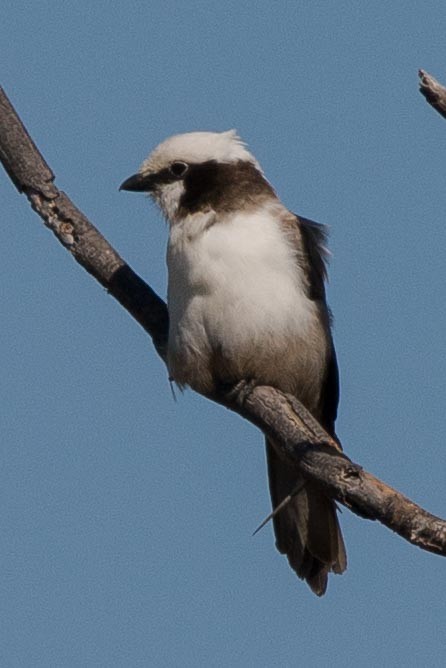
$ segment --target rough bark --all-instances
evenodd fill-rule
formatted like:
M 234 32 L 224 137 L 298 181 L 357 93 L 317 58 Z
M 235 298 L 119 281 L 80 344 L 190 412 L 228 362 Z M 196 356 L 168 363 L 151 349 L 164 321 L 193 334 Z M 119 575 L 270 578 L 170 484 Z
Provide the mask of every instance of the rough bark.
M 168 314 L 166 304 L 131 268 L 86 217 L 54 183 L 54 175 L 30 137 L 2 88 L 0 88 L 0 159 L 5 169 L 18 190 L 26 195 L 33 208 L 43 220 L 45 224 L 78 262 L 106 288 L 151 336 L 158 353 L 164 359 L 165 355 L 168 327 Z
M 446 521 L 432 515 L 351 461 L 308 412 L 298 400 L 271 387 L 261 386 L 254 387 L 244 381 L 232 389 L 225 388 L 209 398 L 244 417 L 270 436 L 281 457 L 289 459 L 299 466 L 303 476 L 317 484 L 331 497 L 363 518 L 379 521 L 413 544 L 423 549 L 446 556 Z M 2 89 L 0 87 L 0 159 L 18 190 L 26 195 L 34 209 L 64 246 L 81 265 L 105 287 L 151 336 L 158 354 L 165 360 L 168 330 L 168 316 L 166 304 L 125 262 L 101 234 L 75 206 L 68 197 L 55 186 L 53 174 L 31 139 Z

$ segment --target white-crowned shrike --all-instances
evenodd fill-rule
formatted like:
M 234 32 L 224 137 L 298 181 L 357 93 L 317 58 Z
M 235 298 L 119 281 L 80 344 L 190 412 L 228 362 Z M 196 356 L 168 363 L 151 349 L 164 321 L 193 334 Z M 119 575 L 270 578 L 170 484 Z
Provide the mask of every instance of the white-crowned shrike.
M 325 228 L 292 213 L 281 203 L 256 160 L 233 130 L 226 132 L 195 132 L 171 137 L 154 149 L 137 173 L 122 184 L 121 189 L 150 193 L 166 217 L 170 228 L 167 254 L 169 330 L 167 359 L 170 375 L 180 387 L 187 386 L 206 394 L 219 384 L 234 384 L 243 379 L 275 387 L 298 398 L 333 438 L 339 396 L 337 363 L 330 328 L 330 313 L 325 300 Z M 334 503 L 311 483 L 302 481 L 301 490 L 273 519 L 278 551 L 287 555 L 290 564 L 299 577 L 305 579 L 317 596 L 325 593 L 329 572 L 342 573 L 346 567 L 346 553 Z M 297 470 L 279 458 L 271 444 L 266 442 L 269 482 L 273 508 L 297 488 L 300 476 Z

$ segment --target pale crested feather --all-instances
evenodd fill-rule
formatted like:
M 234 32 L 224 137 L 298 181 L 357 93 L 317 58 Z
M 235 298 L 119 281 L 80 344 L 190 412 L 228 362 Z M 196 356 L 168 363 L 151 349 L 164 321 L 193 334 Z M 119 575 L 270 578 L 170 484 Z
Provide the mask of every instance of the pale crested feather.
M 167 139 L 156 147 L 142 164 L 139 171 L 143 174 L 160 171 L 174 161 L 181 161 L 193 163 L 201 163 L 213 160 L 223 163 L 228 163 L 240 161 L 248 161 L 254 164 L 260 171 L 260 167 L 254 157 L 248 150 L 245 144 L 234 129 L 223 132 L 197 132 L 175 135 Z

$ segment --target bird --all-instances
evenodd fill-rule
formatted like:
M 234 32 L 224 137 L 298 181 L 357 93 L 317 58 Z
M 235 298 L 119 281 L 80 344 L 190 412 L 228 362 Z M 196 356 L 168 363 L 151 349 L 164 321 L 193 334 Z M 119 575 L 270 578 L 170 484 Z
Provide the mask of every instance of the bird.
M 207 396 L 220 387 L 235 385 L 245 379 L 254 384 L 272 386 L 297 398 L 341 447 L 334 430 L 339 398 L 339 374 L 331 327 L 331 313 L 326 301 L 325 286 L 327 271 L 326 227 L 292 213 L 281 201 L 266 177 L 259 163 L 235 130 L 221 132 L 196 131 L 171 136 L 154 148 L 137 172 L 121 183 L 120 190 L 148 193 L 159 207 L 169 226 L 167 253 L 168 282 L 167 299 L 169 318 L 167 365 L 171 379 L 181 388 L 189 387 Z M 347 559 L 335 503 L 312 482 L 304 480 L 296 467 L 281 459 L 267 437 L 266 454 L 272 508 L 276 510 L 287 497 L 293 497 L 272 516 L 277 550 L 286 556 L 292 569 L 320 597 L 326 592 L 329 572 L 340 574 L 346 569 Z

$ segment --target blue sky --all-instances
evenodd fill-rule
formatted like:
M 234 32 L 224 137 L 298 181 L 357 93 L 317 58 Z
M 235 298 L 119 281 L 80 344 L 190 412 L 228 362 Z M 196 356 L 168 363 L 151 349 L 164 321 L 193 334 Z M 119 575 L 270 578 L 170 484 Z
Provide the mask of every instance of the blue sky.
M 381 526 L 343 512 L 341 519 L 348 549 L 349 569 L 342 577 L 331 577 L 326 598 L 316 599 L 275 550 L 270 526 L 253 539 L 250 534 L 270 508 L 261 435 L 250 425 L 189 391 L 173 402 L 166 373 L 143 330 L 58 246 L 5 176 L 0 177 L 2 270 L 0 524 L 0 663 L 5 666 L 355 666 L 443 666 L 446 661 L 446 577 L 444 560 L 411 546 Z M 58 182 L 140 274 L 164 296 L 166 227 L 146 198 L 117 190 L 159 140 L 182 131 L 239 129 L 289 209 L 329 225 L 332 255 L 328 295 L 333 312 L 342 386 L 338 432 L 349 456 L 436 514 L 446 516 L 444 424 L 445 418 L 445 188 L 446 122 L 427 105 L 417 91 L 417 68 L 422 67 L 446 81 L 446 7 L 444 2 L 210 2 L 19 2 L 2 12 L 0 36 L 3 85 L 56 174 Z

